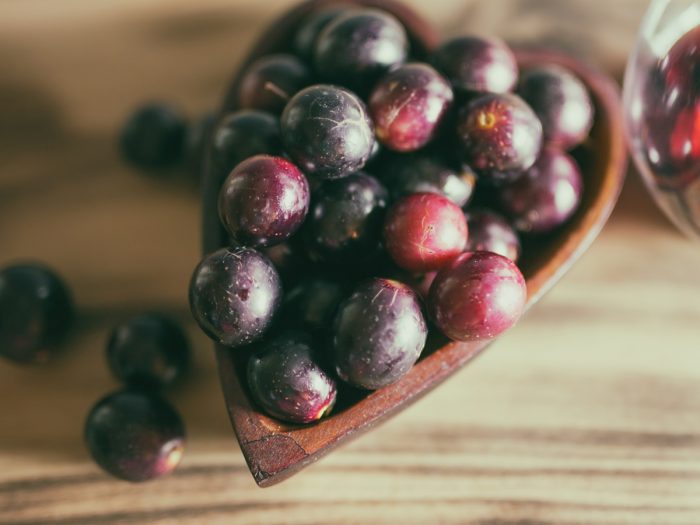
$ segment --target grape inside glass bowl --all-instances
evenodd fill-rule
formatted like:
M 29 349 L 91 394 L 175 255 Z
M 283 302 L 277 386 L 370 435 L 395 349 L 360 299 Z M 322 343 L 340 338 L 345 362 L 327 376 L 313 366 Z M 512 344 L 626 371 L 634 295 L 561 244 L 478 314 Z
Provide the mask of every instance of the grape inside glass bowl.
M 700 239 L 700 2 L 696 0 L 653 0 L 642 23 L 635 49 L 628 64 L 625 76 L 623 98 L 627 136 L 631 152 L 638 170 L 656 202 L 677 227 L 689 235 Z

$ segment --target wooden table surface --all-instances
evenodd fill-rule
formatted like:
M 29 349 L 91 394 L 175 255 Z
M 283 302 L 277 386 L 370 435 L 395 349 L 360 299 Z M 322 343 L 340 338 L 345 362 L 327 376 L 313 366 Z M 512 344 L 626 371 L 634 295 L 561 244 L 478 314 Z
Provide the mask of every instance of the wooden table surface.
M 56 267 L 74 289 L 80 309 L 79 327 L 62 357 L 46 367 L 22 368 L 0 362 L 0 524 L 28 524 L 439 523 L 546 525 L 601 524 L 698 525 L 700 519 L 700 245 L 685 239 L 657 212 L 632 173 L 611 221 L 587 255 L 526 318 L 473 364 L 407 411 L 279 486 L 259 490 L 248 473 L 227 421 L 210 345 L 191 323 L 186 302 L 186 284 L 199 255 L 198 195 L 184 180 L 173 182 L 140 176 L 118 162 L 114 138 L 128 110 L 145 99 L 171 99 L 193 115 L 216 106 L 227 78 L 259 29 L 291 2 L 216 0 L 198 1 L 28 0 L 2 3 L 0 21 L 0 264 L 35 257 Z M 131 314 L 154 308 L 169 310 L 186 323 L 196 348 L 196 368 L 190 381 L 169 395 L 184 416 L 190 441 L 181 467 L 169 478 L 140 486 L 114 481 L 98 470 L 87 457 L 81 437 L 84 416 L 96 399 L 116 386 L 106 370 L 103 352 L 109 328 Z M 500 0 L 480 3 L 452 0 L 432 3 L 425 15 L 451 33 L 477 28 L 521 41 L 540 38 L 578 53 L 619 75 L 646 2 Z

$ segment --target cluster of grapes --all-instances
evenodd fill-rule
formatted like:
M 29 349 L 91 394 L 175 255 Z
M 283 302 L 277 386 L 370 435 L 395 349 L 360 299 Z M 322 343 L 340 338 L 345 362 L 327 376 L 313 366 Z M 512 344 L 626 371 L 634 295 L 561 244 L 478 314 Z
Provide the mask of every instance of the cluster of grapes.
M 85 439 L 87 447 L 96 463 L 115 477 L 134 482 L 148 480 L 171 472 L 180 463 L 185 447 L 185 428 L 177 411 L 158 392 L 182 379 L 189 368 L 190 356 L 190 344 L 180 325 L 166 315 L 153 312 L 136 316 L 114 328 L 109 338 L 106 351 L 108 365 L 114 377 L 125 387 L 102 398 L 90 410 L 85 423 Z
M 86 417 L 85 440 L 92 457 L 106 471 L 119 478 L 131 481 L 142 481 L 168 473 L 177 466 L 184 450 L 185 431 L 180 417 L 174 408 L 159 395 L 159 390 L 180 380 L 188 371 L 191 351 L 187 337 L 178 323 L 164 314 L 152 312 L 138 315 L 114 327 L 106 348 L 106 360 L 113 375 L 124 387 L 97 402 Z M 52 268 L 36 263 L 9 265 L 0 271 L 0 355 L 16 363 L 27 364 L 45 363 L 50 360 L 52 352 L 64 344 L 75 324 L 76 312 L 73 295 L 64 280 Z
M 254 400 L 268 415 L 294 423 L 308 423 L 328 414 L 337 400 L 337 378 L 359 389 L 374 390 L 398 381 L 417 361 L 426 344 L 429 322 L 450 339 L 465 341 L 491 339 L 511 327 L 520 318 L 526 299 L 525 280 L 515 263 L 521 250 L 518 233 L 539 234 L 551 231 L 571 217 L 580 202 L 583 186 L 579 168 L 567 151 L 587 139 L 593 120 L 593 106 L 584 85 L 571 72 L 550 65 L 519 73 L 514 54 L 502 41 L 468 36 L 448 41 L 424 58 L 413 54 L 405 27 L 391 14 L 375 9 L 328 7 L 310 14 L 300 25 L 294 38 L 294 54 L 266 55 L 247 66 L 228 105 L 239 109 L 223 116 L 212 132 L 208 167 L 220 187 L 218 213 L 231 245 L 208 254 L 195 269 L 190 286 L 190 304 L 196 321 L 214 341 L 231 348 L 253 350 L 248 360 L 247 385 Z

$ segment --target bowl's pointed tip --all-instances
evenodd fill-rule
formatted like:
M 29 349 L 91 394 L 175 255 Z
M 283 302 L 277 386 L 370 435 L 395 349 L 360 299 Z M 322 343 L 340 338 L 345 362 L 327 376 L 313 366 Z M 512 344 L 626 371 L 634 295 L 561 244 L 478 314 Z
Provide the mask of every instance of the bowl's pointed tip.
M 308 461 L 309 455 L 299 443 L 289 435 L 281 434 L 272 434 L 259 439 L 241 444 L 241 448 L 255 482 L 261 487 L 267 487 L 285 479 L 300 469 Z

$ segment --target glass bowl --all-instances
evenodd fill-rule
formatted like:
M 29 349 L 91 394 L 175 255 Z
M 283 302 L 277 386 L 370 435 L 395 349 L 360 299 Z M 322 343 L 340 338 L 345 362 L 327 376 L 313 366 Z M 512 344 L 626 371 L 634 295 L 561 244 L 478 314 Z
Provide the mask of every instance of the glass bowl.
M 623 99 L 626 133 L 631 154 L 644 181 L 658 205 L 678 228 L 690 236 L 700 239 L 700 0 L 653 0 L 643 20 L 634 50 L 627 65 L 624 81 Z

